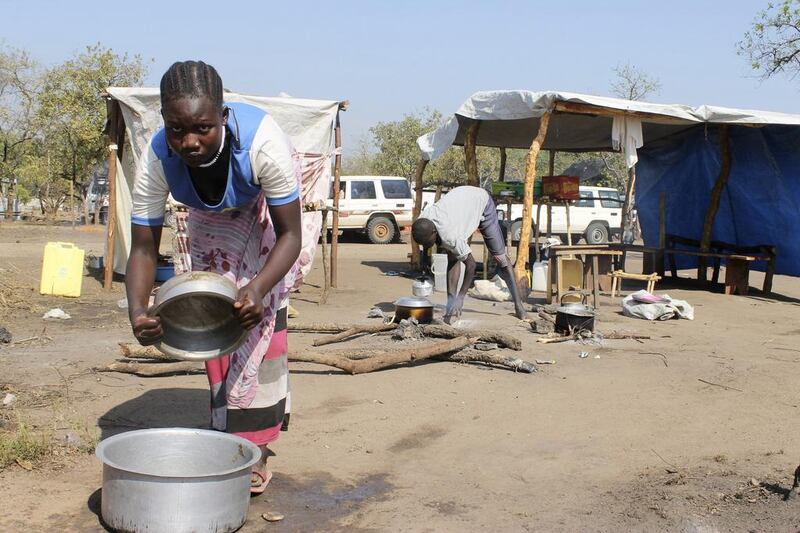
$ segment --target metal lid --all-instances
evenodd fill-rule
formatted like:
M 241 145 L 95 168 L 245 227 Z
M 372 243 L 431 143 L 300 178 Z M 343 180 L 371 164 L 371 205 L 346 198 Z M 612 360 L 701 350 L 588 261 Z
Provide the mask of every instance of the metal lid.
M 420 308 L 433 307 L 433 305 L 427 298 L 421 297 L 402 297 L 395 302 L 395 305 L 404 307 L 413 308 Z

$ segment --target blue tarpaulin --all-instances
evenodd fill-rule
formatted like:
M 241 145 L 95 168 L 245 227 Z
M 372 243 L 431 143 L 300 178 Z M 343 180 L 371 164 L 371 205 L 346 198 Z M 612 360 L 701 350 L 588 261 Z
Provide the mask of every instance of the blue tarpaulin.
M 800 276 L 800 180 L 800 127 L 777 125 L 750 127 L 730 125 L 729 130 L 731 157 L 731 167 L 727 185 L 723 191 L 711 239 L 743 246 L 772 245 L 777 246 L 776 273 Z M 719 174 L 721 159 L 718 125 L 700 124 L 663 139 L 644 144 L 638 151 L 635 201 L 645 243 L 657 247 L 659 239 L 659 196 L 662 191 L 666 193 L 666 233 L 697 240 L 701 239 L 704 220 L 710 200 L 710 194 Z M 679 269 L 697 265 L 696 257 L 676 257 Z M 753 268 L 763 270 L 766 264 L 756 263 Z

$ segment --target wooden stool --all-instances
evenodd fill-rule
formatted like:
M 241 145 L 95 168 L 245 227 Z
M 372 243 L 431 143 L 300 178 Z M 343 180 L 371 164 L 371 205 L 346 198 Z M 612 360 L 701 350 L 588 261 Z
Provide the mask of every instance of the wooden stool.
M 642 274 L 628 273 L 621 270 L 618 270 L 611 273 L 612 281 L 611 297 L 613 298 L 616 294 L 618 287 L 621 293 L 621 284 L 623 279 L 633 279 L 647 282 L 646 291 L 652 294 L 654 290 L 656 281 L 660 281 L 661 277 L 657 273 L 647 274 Z
M 730 295 L 734 294 L 747 295 L 749 288 L 749 260 L 734 257 L 730 257 L 726 259 L 725 278 L 725 294 Z

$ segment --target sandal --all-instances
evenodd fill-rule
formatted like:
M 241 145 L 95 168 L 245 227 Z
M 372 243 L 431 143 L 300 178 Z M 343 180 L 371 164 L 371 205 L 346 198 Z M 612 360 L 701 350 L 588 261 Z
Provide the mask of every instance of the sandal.
M 251 476 L 251 494 L 261 494 L 264 492 L 272 478 L 272 472 L 268 470 L 260 471 L 253 470 Z M 257 476 L 259 480 L 254 479 L 253 476 Z

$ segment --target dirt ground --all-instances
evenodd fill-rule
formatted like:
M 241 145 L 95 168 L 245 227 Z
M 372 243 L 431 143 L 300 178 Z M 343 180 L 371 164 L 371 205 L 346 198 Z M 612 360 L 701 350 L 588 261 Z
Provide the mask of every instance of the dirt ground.
M 651 336 L 650 341 L 615 340 L 587 346 L 570 343 L 541 345 L 528 326 L 511 317 L 512 305 L 467 299 L 464 319 L 482 327 L 501 329 L 524 340 L 523 352 L 511 352 L 527 360 L 556 360 L 533 374 L 447 362 L 425 363 L 355 376 L 309 363 L 291 363 L 292 424 L 276 443 L 270 464 L 276 475 L 265 494 L 252 498 L 249 519 L 241 531 L 800 531 L 800 501 L 783 502 L 800 459 L 800 281 L 778 275 L 773 298 L 727 296 L 695 289 L 689 284 L 656 287 L 695 306 L 696 320 L 652 323 L 622 317 L 619 302 L 604 296 L 597 325 L 601 331 L 623 330 Z M 118 358 L 117 342 L 133 342 L 125 311 L 116 304 L 124 296 L 122 283 L 104 293 L 96 274 L 86 273 L 81 299 L 40 296 L 37 291 L 43 245 L 49 241 L 72 241 L 90 253 L 102 255 L 103 229 L 0 224 L 0 279 L 15 288 L 0 311 L 0 325 L 9 330 L 18 344 L 0 344 L 0 392 L 17 394 L 16 404 L 0 409 L 4 431 L 12 432 L 20 421 L 55 443 L 43 460 L 10 464 L 0 472 L 3 500 L 0 531 L 103 531 L 97 515 L 102 466 L 90 451 L 97 439 L 136 427 L 207 427 L 207 386 L 203 374 L 148 378 L 90 371 Z M 321 261 L 316 264 L 308 283 L 292 302 L 302 315 L 294 321 L 364 323 L 369 309 L 410 293 L 411 280 L 385 273 L 405 271 L 407 245 L 376 246 L 351 241 L 340 246 L 340 284 L 327 305 L 320 306 Z M 386 337 L 367 337 L 328 348 L 397 347 Z M 289 351 L 301 354 L 319 334 L 291 334 Z M 73 317 L 65 321 L 43 321 L 42 312 L 59 306 Z M 259 517 L 268 510 L 285 514 L 283 522 L 267 523 Z M 760 286 L 761 274 L 753 274 L 751 283 Z M 445 303 L 440 292 L 433 301 Z

